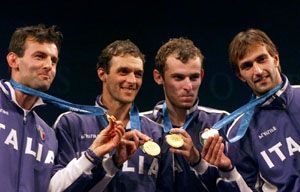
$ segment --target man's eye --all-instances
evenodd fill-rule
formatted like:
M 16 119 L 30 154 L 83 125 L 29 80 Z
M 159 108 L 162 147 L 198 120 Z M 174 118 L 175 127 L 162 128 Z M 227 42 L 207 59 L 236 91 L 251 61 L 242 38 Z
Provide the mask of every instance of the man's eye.
M 43 59 L 44 57 L 41 55 L 36 55 L 35 58 L 39 59 Z
M 190 79 L 192 81 L 197 81 L 198 80 L 200 76 L 198 75 L 194 75 L 196 76 L 191 76 Z
M 241 69 L 246 70 L 251 68 L 252 67 L 252 63 L 245 63 L 241 65 Z
M 141 72 L 137 72 L 139 73 L 135 73 L 135 77 L 138 78 L 142 78 L 143 77 L 143 73 Z
M 183 77 L 179 76 L 174 76 L 174 78 L 176 81 L 180 81 L 184 79 Z
M 266 62 L 267 58 L 265 57 L 261 57 L 257 59 L 258 64 L 259 63 L 262 63 Z
M 128 70 L 124 69 L 122 70 L 121 70 L 118 72 L 122 75 L 124 75 L 128 74 Z

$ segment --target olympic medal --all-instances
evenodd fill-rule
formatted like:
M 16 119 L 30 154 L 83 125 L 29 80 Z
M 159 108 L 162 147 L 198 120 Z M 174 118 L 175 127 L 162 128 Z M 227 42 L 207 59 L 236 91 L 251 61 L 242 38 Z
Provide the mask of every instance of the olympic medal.
M 112 116 L 114 115 L 110 115 L 106 113 L 105 114 L 108 120 L 111 119 L 113 123 L 114 122 L 117 120 L 116 117 Z
M 184 141 L 181 135 L 179 134 L 168 134 L 170 135 L 166 135 L 166 142 L 171 146 L 175 148 L 179 148 L 183 146 L 184 142 Z
M 156 143 L 150 140 L 150 141 L 145 142 L 142 147 L 143 152 L 146 153 L 151 156 L 155 156 L 159 155 L 161 151 L 160 146 Z
M 204 145 L 206 140 L 210 137 L 212 137 L 216 135 L 219 135 L 218 130 L 214 129 L 205 129 L 203 133 L 201 134 L 200 141 L 201 144 Z

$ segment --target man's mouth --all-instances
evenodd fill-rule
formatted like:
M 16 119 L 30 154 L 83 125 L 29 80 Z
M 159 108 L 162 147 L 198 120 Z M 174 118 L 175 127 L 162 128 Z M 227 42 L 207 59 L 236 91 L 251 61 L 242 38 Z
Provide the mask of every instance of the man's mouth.
M 266 81 L 268 77 L 269 76 L 262 76 L 260 77 L 259 77 L 255 79 L 254 80 L 255 85 L 256 83 L 260 83 Z
M 51 79 L 49 75 L 45 74 L 39 74 L 39 75 L 43 80 L 47 80 Z
M 132 87 L 121 87 L 122 90 L 133 91 L 137 90 L 136 89 Z

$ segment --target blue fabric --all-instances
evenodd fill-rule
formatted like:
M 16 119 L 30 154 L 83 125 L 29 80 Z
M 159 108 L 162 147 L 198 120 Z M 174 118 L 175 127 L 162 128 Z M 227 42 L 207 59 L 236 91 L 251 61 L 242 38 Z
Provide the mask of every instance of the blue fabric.
M 272 186 L 279 191 L 290 191 L 295 192 L 300 190 L 300 161 L 300 101 L 300 87 L 291 87 L 287 78 L 283 75 L 284 84 L 282 88 L 262 105 L 256 107 L 248 129 L 244 137 L 235 143 L 229 145 L 229 154 L 236 167 L 250 187 L 254 190 L 258 190 L 261 191 L 266 179 L 269 184 L 265 186 Z M 238 121 L 228 129 L 228 138 L 236 134 L 240 121 Z M 259 183 L 258 188 L 254 188 L 258 181 Z
M 0 178 L 1 191 L 43 192 L 47 191 L 50 179 L 54 161 L 54 157 L 57 152 L 57 142 L 54 131 L 32 110 L 25 116 L 23 110 L 12 101 L 12 93 L 7 84 L 3 81 L 1 81 L 0 98 L 0 150 L 1 154 L 0 163 Z

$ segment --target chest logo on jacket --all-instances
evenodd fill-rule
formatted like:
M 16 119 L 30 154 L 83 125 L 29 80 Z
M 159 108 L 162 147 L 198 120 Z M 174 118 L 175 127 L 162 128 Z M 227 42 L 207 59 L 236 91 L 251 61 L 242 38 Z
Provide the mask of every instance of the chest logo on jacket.
M 263 132 L 258 135 L 259 139 L 261 139 L 265 137 L 270 135 L 276 131 L 277 129 L 274 125 L 273 127 Z
M 81 134 L 80 137 L 81 140 L 88 139 L 94 139 L 98 136 L 96 134 L 92 134 L 84 133 L 85 134 Z

